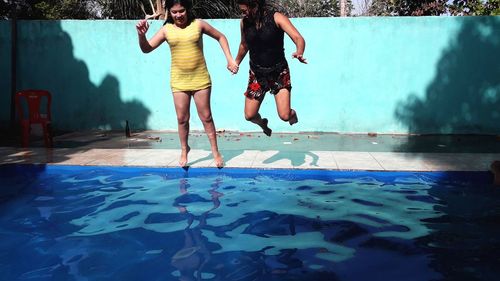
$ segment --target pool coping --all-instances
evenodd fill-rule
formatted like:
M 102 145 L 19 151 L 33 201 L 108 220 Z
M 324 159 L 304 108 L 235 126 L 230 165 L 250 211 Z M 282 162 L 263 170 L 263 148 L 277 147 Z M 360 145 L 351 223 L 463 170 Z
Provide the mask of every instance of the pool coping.
M 220 150 L 225 159 L 225 168 L 277 169 L 324 170 L 355 171 L 413 171 L 417 172 L 448 171 L 489 171 L 491 163 L 496 160 L 500 159 L 500 153 L 425 153 L 391 152 L 325 151 L 289 151 L 267 150 Z M 0 147 L 0 165 L 7 164 L 36 164 L 59 165 L 94 166 L 160 167 L 178 167 L 179 149 L 140 149 L 128 148 L 124 149 L 102 148 L 79 149 L 71 148 L 55 148 L 51 149 L 39 148 L 26 148 Z M 201 149 L 194 149 L 190 151 L 188 164 L 190 168 L 216 168 L 210 151 Z

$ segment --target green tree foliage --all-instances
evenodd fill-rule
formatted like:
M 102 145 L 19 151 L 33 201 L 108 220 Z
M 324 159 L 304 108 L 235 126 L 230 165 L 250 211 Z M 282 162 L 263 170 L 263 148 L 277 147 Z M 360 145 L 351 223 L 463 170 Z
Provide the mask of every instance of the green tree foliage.
M 8 5 L 11 3 L 6 0 L 0 0 L 0 19 L 7 19 L 10 17 L 11 11 L 11 5 Z
M 46 0 L 44 1 L 40 1 L 34 6 L 40 18 L 49 19 L 86 19 L 91 17 L 89 13 L 87 8 L 86 1 L 76 0 Z
M 475 16 L 482 15 L 500 15 L 500 9 L 499 0 L 491 0 L 487 1 L 475 0 L 454 0 L 449 6 L 449 13 L 452 15 L 471 15 Z
M 74 0 L 18 0 L 9 4 L 16 6 L 17 17 L 21 19 L 85 19 L 92 18 L 87 5 L 88 1 Z
M 197 1 L 193 1 L 193 12 L 197 17 L 202 18 L 228 18 L 234 11 L 229 3 L 233 1 L 213 0 L 199 0 Z
M 340 12 L 338 0 L 310 0 L 306 1 L 294 0 L 283 0 L 278 3 L 286 14 L 291 17 L 319 17 L 323 16 L 327 17 L 332 16 L 339 16 Z
M 94 0 L 100 9 L 101 13 L 100 17 L 104 18 L 125 19 L 135 19 L 144 18 L 144 13 L 141 7 L 141 5 L 148 14 L 153 14 L 151 6 L 152 3 L 156 10 L 156 0 Z M 193 6 L 193 12 L 197 18 L 227 18 L 231 13 L 235 13 L 230 4 L 235 1 L 221 0 L 192 0 Z M 165 1 L 163 0 L 162 3 L 165 7 Z
M 340 0 L 268 0 L 266 5 L 273 7 L 274 9 L 283 13 L 290 17 L 331 17 L 340 16 Z M 353 8 L 352 0 L 347 0 L 347 13 L 349 16 Z M 234 16 L 237 17 L 238 15 Z
M 446 9 L 445 9 L 447 0 L 402 0 L 373 0 L 371 5 L 369 9 L 369 15 L 382 16 L 423 16 L 440 15 L 444 13 Z
M 137 19 L 145 17 L 144 13 L 141 8 L 140 4 L 142 3 L 145 10 L 149 14 L 153 14 L 152 10 L 149 5 L 147 1 L 133 0 L 94 0 L 94 13 L 98 14 L 98 18 L 109 19 Z
M 379 16 L 428 16 L 451 15 L 499 15 L 499 0 L 425 0 L 373 0 L 370 5 L 368 15 Z
M 268 3 L 272 6 L 292 17 L 298 17 L 339 16 L 339 0 L 269 0 Z M 144 16 L 140 8 L 141 2 L 148 12 L 152 14 L 150 7 L 149 0 L 93 0 L 101 7 L 103 18 L 113 18 L 136 19 Z M 193 13 L 200 18 L 235 18 L 239 17 L 239 13 L 236 0 L 192 0 L 193 4 Z M 352 11 L 352 1 L 348 0 L 348 11 Z
M 143 6 L 145 13 L 153 14 L 150 2 L 156 5 L 156 0 L 0 0 L 0 18 L 7 19 L 11 17 L 11 6 L 16 5 L 17 17 L 21 19 L 135 19 L 144 18 Z M 367 8 L 363 15 L 374 16 L 420 16 L 443 15 L 500 15 L 499 0 L 365 0 Z M 340 5 L 339 0 L 269 0 L 269 4 L 291 17 L 323 17 L 340 16 Z M 235 18 L 239 17 L 236 0 L 192 0 L 195 15 L 200 18 Z M 348 0 L 348 16 L 353 9 L 352 0 Z M 164 6 L 165 0 L 161 0 Z

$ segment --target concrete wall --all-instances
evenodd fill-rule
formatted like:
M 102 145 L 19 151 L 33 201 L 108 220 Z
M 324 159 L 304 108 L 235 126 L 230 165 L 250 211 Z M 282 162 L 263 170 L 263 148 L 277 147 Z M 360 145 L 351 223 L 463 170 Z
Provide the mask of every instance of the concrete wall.
M 11 83 L 11 43 L 11 23 L 8 21 L 0 21 L 0 127 L 8 127 L 10 119 L 10 105 Z
M 305 65 L 291 59 L 294 46 L 289 37 L 285 38 L 285 47 L 292 74 L 292 105 L 299 114 L 299 123 L 291 127 L 278 118 L 273 97 L 268 94 L 261 109 L 262 115 L 270 119 L 270 127 L 277 132 L 318 131 L 347 133 L 353 132 L 406 133 L 500 133 L 500 17 L 387 17 L 361 18 L 304 18 L 291 20 L 307 41 L 305 56 L 309 63 Z M 176 130 L 176 118 L 169 86 L 170 55 L 168 45 L 164 44 L 152 53 L 143 55 L 138 46 L 134 21 L 20 21 L 18 29 L 18 88 L 45 88 L 54 94 L 53 116 L 56 128 L 73 130 L 95 128 L 112 129 L 123 128 L 125 119 L 130 120 L 133 128 Z M 205 54 L 213 82 L 212 109 L 217 128 L 229 130 L 256 131 L 256 126 L 243 119 L 244 92 L 248 77 L 248 56 L 242 63 L 239 74 L 233 76 L 225 68 L 226 62 L 218 43 L 206 35 L 204 41 Z M 8 118 L 9 77 L 6 57 L 10 35 L 7 22 L 0 22 L 0 47 L 2 78 L 0 91 L 2 119 Z M 208 20 L 228 37 L 233 55 L 236 55 L 240 37 L 238 20 Z M 191 129 L 203 129 L 192 104 Z M 152 36 L 161 26 L 161 21 L 153 22 L 147 37 Z

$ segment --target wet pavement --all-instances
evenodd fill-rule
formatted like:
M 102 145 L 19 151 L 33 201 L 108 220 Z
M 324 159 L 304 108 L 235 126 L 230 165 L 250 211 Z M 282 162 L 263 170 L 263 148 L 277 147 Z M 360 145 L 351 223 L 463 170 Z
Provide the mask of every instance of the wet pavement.
M 305 132 L 301 133 L 274 133 L 270 138 L 261 133 L 218 132 L 218 145 L 226 163 L 225 167 L 268 169 L 288 168 L 293 169 L 376 170 L 405 171 L 487 171 L 494 160 L 500 160 L 500 137 L 495 135 L 408 135 L 344 134 Z M 42 139 L 33 139 L 28 149 L 20 148 L 16 137 L 4 138 L 0 144 L 0 164 L 19 163 L 29 163 L 63 165 L 107 165 L 132 166 L 177 167 L 180 150 L 177 132 L 149 131 L 133 133 L 131 138 L 126 138 L 123 132 L 109 131 L 92 131 L 59 134 L 54 139 L 54 148 L 45 150 Z M 189 142 L 192 149 L 189 155 L 189 167 L 214 167 L 208 140 L 204 132 L 191 132 Z

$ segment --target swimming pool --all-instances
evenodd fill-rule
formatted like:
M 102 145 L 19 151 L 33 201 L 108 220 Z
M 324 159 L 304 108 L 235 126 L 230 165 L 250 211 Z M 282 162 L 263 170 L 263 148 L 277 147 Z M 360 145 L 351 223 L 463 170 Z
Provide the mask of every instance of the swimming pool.
M 500 273 L 500 191 L 489 185 L 490 175 L 482 172 L 464 173 L 359 172 L 231 169 L 196 169 L 95 167 L 28 165 L 0 165 L 0 274 L 3 280 L 494 280 Z

